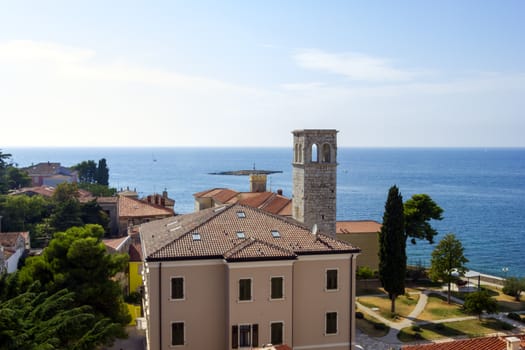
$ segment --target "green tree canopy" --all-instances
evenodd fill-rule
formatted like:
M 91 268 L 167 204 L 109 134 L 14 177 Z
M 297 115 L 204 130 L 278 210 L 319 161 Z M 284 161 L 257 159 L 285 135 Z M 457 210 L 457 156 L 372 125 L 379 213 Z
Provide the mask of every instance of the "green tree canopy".
M 27 174 L 27 173 L 17 168 L 11 161 L 12 154 L 4 153 L 0 152 L 0 194 L 6 194 L 9 190 L 27 186 L 31 183 L 31 180 Z
M 503 288 L 503 293 L 514 297 L 516 301 L 520 301 L 521 294 L 525 291 L 525 278 L 510 277 L 505 280 Z
M 464 255 L 464 249 L 460 241 L 456 238 L 454 234 L 449 233 L 441 240 L 432 252 L 431 262 L 431 266 L 429 274 L 430 278 L 435 281 L 442 280 L 448 284 L 448 302 L 450 305 L 450 290 L 451 282 L 457 278 L 454 274 L 455 270 L 459 274 L 464 274 L 466 270 L 465 264 L 469 261 Z
M 443 209 L 434 202 L 431 197 L 426 194 L 415 194 L 408 200 L 404 204 L 405 230 L 406 236 L 411 238 L 411 242 L 415 244 L 417 239 L 426 239 L 429 243 L 433 243 L 437 232 L 429 223 L 430 220 L 442 220 Z
M 109 181 L 109 169 L 108 169 L 106 160 L 107 159 L 103 158 L 98 161 L 98 166 L 94 160 L 83 161 L 75 166 L 71 167 L 79 172 L 79 181 L 82 183 L 103 185 L 108 187 Z
M 93 349 L 111 341 L 119 331 L 120 325 L 113 323 L 107 318 L 97 318 L 91 311 L 89 306 L 76 306 L 74 294 L 64 289 L 51 294 L 40 291 L 40 284 L 36 281 L 26 292 L 0 300 L 0 350 L 26 349 L 30 350 L 51 349 L 63 349 L 68 350 Z
M 5 195 L 0 197 L 0 216 L 2 216 L 2 229 L 6 231 L 29 231 L 33 229 L 35 225 L 42 221 L 43 218 L 49 216 L 51 210 L 52 204 L 50 200 L 42 196 L 32 196 L 20 195 L 12 196 Z
M 382 226 L 379 235 L 379 278 L 382 285 L 389 295 L 391 302 L 391 312 L 395 314 L 395 300 L 399 295 L 403 295 L 405 291 L 406 259 L 406 243 L 402 196 L 397 186 L 392 186 L 389 191 L 385 206 Z
M 483 312 L 489 313 L 493 313 L 497 311 L 497 304 L 495 300 L 485 291 L 479 291 L 470 293 L 466 296 L 464 305 L 463 306 L 466 312 L 471 313 L 478 315 L 478 319 L 481 320 L 481 316 Z
M 129 316 L 122 298 L 121 288 L 118 282 L 112 279 L 116 274 L 125 270 L 128 257 L 124 254 L 109 254 L 101 240 L 105 231 L 98 225 L 87 225 L 83 227 L 73 227 L 63 232 L 56 233 L 47 248 L 43 251 L 42 255 L 28 258 L 25 265 L 20 271 L 20 279 L 23 286 L 29 285 L 34 281 L 39 281 L 46 290 L 53 293 L 65 288 L 75 293 L 75 305 L 89 305 L 97 316 L 109 318 L 112 322 L 124 325 L 129 322 Z
M 83 223 L 81 217 L 81 206 L 78 197 L 78 188 L 76 184 L 64 183 L 60 183 L 56 188 L 52 198 L 54 203 L 54 208 L 50 218 L 50 222 L 55 231 L 63 231 L 74 226 L 81 226 Z
M 78 171 L 79 175 L 79 181 L 85 183 L 96 183 L 97 169 L 97 165 L 93 160 L 90 160 L 86 161 L 82 161 L 82 162 L 78 164 L 73 166 L 72 168 Z

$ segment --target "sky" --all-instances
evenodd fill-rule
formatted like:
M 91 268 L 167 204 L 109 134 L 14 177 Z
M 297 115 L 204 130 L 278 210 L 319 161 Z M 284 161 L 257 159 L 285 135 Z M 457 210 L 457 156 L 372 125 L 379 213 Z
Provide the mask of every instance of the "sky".
M 339 147 L 525 147 L 525 0 L 358 1 L 312 0 L 162 1 L 49 1 L 0 0 L 0 149 L 23 146 L 96 147 L 116 146 L 203 147 L 290 147 L 292 140 L 291 131 L 298 129 L 337 129 Z

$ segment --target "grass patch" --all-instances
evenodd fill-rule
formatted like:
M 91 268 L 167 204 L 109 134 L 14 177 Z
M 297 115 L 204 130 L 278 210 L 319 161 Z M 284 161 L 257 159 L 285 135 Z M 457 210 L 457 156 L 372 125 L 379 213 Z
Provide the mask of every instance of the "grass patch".
M 403 328 L 398 334 L 398 338 L 403 342 L 408 342 L 416 340 L 426 340 L 431 341 L 444 338 L 461 336 L 474 337 L 479 337 L 498 332 L 507 331 L 513 328 L 512 326 L 504 322 L 494 319 L 485 319 L 481 322 L 476 319 L 462 321 L 439 323 L 431 323 L 415 327 L 414 326 Z
M 418 319 L 429 321 L 440 320 L 449 318 L 462 317 L 467 316 L 462 310 L 462 306 L 453 302 L 450 304 L 447 303 L 447 298 L 438 294 L 432 293 L 428 295 L 428 300 L 424 310 L 418 317 Z
M 399 317 L 407 317 L 414 308 L 417 303 L 419 299 L 419 294 L 402 295 L 396 299 L 396 315 L 394 315 L 390 312 L 391 302 L 386 295 L 384 296 L 371 296 L 359 297 L 359 302 L 364 305 L 370 308 L 379 308 L 379 314 L 383 317 L 395 321 L 399 320 Z

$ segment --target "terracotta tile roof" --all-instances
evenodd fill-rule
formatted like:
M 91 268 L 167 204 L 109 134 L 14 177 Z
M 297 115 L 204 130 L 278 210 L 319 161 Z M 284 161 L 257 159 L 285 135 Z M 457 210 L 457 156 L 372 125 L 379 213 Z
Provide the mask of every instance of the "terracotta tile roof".
M 60 163 L 43 162 L 21 169 L 27 172 L 29 176 L 48 176 L 53 175 L 58 173 L 61 168 L 61 167 Z
M 141 225 L 140 230 L 142 244 L 147 260 L 170 260 L 204 258 L 223 258 L 227 256 L 231 258 L 254 259 L 261 260 L 280 257 L 292 258 L 294 255 L 309 254 L 346 253 L 359 252 L 359 249 L 354 247 L 350 244 L 325 235 L 321 233 L 315 235 L 307 228 L 295 220 L 271 214 L 259 209 L 237 204 L 207 209 L 193 213 L 155 221 Z M 245 213 L 241 218 L 238 212 Z M 278 234 L 272 235 L 275 230 Z M 262 250 L 266 255 L 261 255 Z
M 351 234 L 360 233 L 379 232 L 381 229 L 381 224 L 375 221 L 369 220 L 361 220 L 357 221 L 336 221 L 336 234 Z
M 123 218 L 138 217 L 160 217 L 158 216 L 167 217 L 173 215 L 173 211 L 164 207 L 144 202 L 137 199 L 125 196 L 119 196 L 118 199 L 119 213 L 119 217 Z
M 27 238 L 29 237 L 29 232 L 2 232 L 4 233 L 0 233 L 0 245 L 1 245 L 5 248 L 15 248 L 18 240 L 19 240 L 19 238 L 23 239 L 25 244 Z
M 487 337 L 467 339 L 451 341 L 420 345 L 410 345 L 401 347 L 404 350 L 507 350 L 507 343 L 506 339 L 512 336 L 493 336 L 491 337 Z M 525 335 L 515 335 L 516 338 L 520 339 L 520 349 L 525 348 Z
M 128 236 L 123 236 L 125 237 L 121 237 L 112 239 L 104 239 L 102 240 L 105 246 L 111 251 L 118 252 L 122 246 L 130 237 Z
M 280 195 L 274 194 L 271 199 L 267 203 L 263 204 L 260 208 L 271 213 L 286 216 L 292 216 L 291 210 L 292 204 L 292 200 Z
M 194 194 L 194 198 L 211 198 L 219 204 L 224 204 L 231 200 L 238 195 L 239 192 L 230 189 L 222 188 L 216 188 L 209 190 L 205 191 Z
M 130 245 L 129 250 L 129 261 L 134 262 L 138 262 L 142 261 L 142 251 L 141 244 L 139 243 L 134 243 Z
M 220 188 L 215 188 L 210 190 L 204 191 L 194 194 L 194 198 L 212 198 L 216 204 L 232 204 L 237 203 L 248 206 L 262 209 L 273 214 L 277 214 L 290 217 L 292 212 L 291 207 L 292 200 L 282 195 L 271 192 L 238 192 L 230 189 Z
M 250 237 L 234 247 L 229 251 L 224 254 L 224 258 L 228 261 L 242 261 L 257 260 L 262 258 L 267 259 L 275 258 L 278 259 L 294 258 L 298 256 L 293 251 L 279 247 L 279 246 Z
M 274 194 L 271 192 L 242 192 L 244 193 L 239 193 L 239 199 L 238 203 L 241 204 L 253 207 L 258 208 L 261 206 L 271 198 Z
M 100 203 L 116 203 L 118 202 L 118 198 L 117 196 L 114 196 L 110 197 L 97 197 L 97 202 Z

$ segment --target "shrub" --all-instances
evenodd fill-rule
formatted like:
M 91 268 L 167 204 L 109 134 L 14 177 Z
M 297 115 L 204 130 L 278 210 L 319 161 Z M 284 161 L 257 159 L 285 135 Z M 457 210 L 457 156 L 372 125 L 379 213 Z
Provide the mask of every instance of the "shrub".
M 520 315 L 516 313 L 512 312 L 510 314 L 509 312 L 507 316 L 510 320 L 511 319 L 515 321 L 519 321 L 522 322 L 522 319 Z
M 422 330 L 420 326 L 416 325 L 412 325 L 412 327 L 411 327 L 414 332 L 421 332 Z
M 387 328 L 387 326 L 383 323 L 374 323 L 374 328 L 377 330 L 386 330 Z
M 440 323 L 436 323 L 434 327 L 435 327 L 436 330 L 441 331 L 445 330 L 445 328 L 444 324 Z
M 520 301 L 520 298 L 521 294 L 525 289 L 525 278 L 522 278 L 510 277 L 505 280 L 503 289 L 503 293 L 510 296 L 514 297 L 516 301 Z

